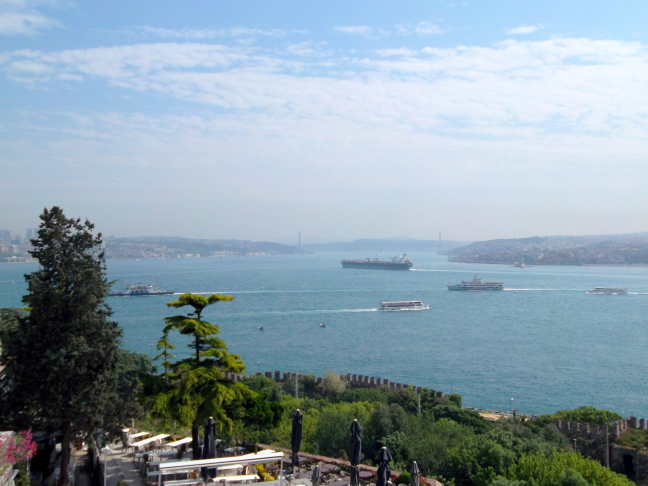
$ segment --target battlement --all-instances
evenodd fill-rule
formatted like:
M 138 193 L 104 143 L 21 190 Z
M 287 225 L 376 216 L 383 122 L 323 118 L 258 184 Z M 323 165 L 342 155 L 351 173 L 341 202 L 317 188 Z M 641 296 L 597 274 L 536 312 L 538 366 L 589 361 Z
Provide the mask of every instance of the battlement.
M 647 430 L 647 421 L 644 419 L 638 419 L 635 417 L 629 417 L 620 420 L 609 426 L 601 426 L 594 424 L 581 423 L 558 419 L 554 420 L 554 424 L 560 432 L 572 438 L 590 439 L 605 438 L 606 428 L 611 441 L 621 436 L 624 432 L 630 428 L 636 429 Z
M 414 388 L 417 393 L 421 393 L 421 387 L 415 387 L 412 385 L 394 382 L 387 379 L 354 374 L 339 375 L 341 379 L 347 381 L 352 388 L 369 388 L 386 387 L 391 389 Z M 284 383 L 294 380 L 296 375 L 299 381 L 302 374 L 289 372 L 273 371 L 266 371 L 262 373 L 260 371 L 249 376 L 256 376 L 260 375 L 280 383 Z M 224 373 L 224 379 L 232 381 L 241 381 L 246 375 L 231 373 Z M 322 377 L 316 377 L 317 384 L 322 383 Z M 435 392 L 438 397 L 443 397 L 443 392 Z

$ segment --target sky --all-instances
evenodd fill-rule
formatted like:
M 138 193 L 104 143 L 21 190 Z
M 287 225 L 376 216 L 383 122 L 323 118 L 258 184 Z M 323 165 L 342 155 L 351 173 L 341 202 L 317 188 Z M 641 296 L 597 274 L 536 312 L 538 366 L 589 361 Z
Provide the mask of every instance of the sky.
M 472 240 L 550 235 L 628 233 L 648 230 L 648 32 L 648 2 L 579 0 L 421 1 L 173 0 L 0 0 L 0 227 L 19 232 L 36 225 L 43 208 L 58 205 L 71 217 L 89 218 L 103 234 L 119 236 L 172 236 L 290 241 L 301 231 L 303 243 L 396 236 Z

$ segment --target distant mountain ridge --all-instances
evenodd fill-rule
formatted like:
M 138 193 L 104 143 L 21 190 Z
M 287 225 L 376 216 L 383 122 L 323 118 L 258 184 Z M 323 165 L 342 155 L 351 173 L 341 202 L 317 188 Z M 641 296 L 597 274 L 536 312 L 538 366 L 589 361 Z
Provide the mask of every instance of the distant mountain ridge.
M 335 251 L 340 252 L 344 251 L 353 252 L 391 252 L 398 253 L 419 251 L 422 252 L 439 252 L 439 247 L 442 253 L 446 253 L 450 249 L 466 245 L 469 242 L 462 242 L 447 240 L 442 240 L 440 244 L 438 240 L 421 240 L 405 237 L 391 237 L 393 238 L 375 239 L 360 239 L 349 242 L 340 242 L 313 244 L 303 244 L 302 248 L 313 252 L 322 251 Z
M 246 240 L 229 239 L 225 240 L 211 239 L 195 239 L 180 237 L 135 237 L 133 238 L 114 238 L 106 239 L 106 258 L 113 259 L 160 258 L 181 258 L 219 256 L 257 255 L 274 255 L 297 254 L 306 253 L 297 247 L 268 242 L 257 242 Z
M 454 262 L 508 264 L 522 263 L 540 265 L 613 265 L 648 264 L 648 232 L 641 233 L 600 235 L 570 236 L 555 236 L 489 240 L 474 243 L 452 250 L 449 260 Z

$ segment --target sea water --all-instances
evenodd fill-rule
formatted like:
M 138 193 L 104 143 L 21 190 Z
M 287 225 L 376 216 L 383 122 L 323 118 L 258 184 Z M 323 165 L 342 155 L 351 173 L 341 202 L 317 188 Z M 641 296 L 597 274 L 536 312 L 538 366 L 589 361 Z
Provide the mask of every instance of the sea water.
M 414 266 L 411 271 L 341 269 L 340 259 L 374 257 L 387 260 L 391 254 L 355 254 L 350 252 L 283 256 L 257 256 L 189 259 L 108 261 L 108 275 L 117 290 L 127 283 L 151 283 L 157 279 L 160 288 L 181 292 L 220 293 L 236 297 L 235 301 L 218 303 L 205 310 L 203 318 L 220 326 L 221 335 L 231 352 L 241 354 L 249 372 L 280 370 L 321 375 L 328 370 L 372 376 L 463 395 L 466 406 L 503 410 L 514 408 L 524 413 L 544 413 L 591 404 L 629 416 L 648 417 L 647 347 L 648 343 L 648 267 L 542 266 L 515 268 L 507 266 L 452 263 L 433 253 L 409 254 Z M 154 356 L 165 318 L 180 312 L 164 305 L 178 296 L 109 297 L 114 318 L 124 329 L 123 344 L 127 349 Z M 0 307 L 20 306 L 25 287 L 23 275 L 37 268 L 31 264 L 0 264 Z M 504 282 L 507 290 L 486 292 L 448 292 L 446 285 L 475 277 Z M 431 308 L 423 311 L 379 312 L 380 301 L 421 300 Z M 628 288 L 628 295 L 588 295 L 585 291 L 604 286 Z M 175 335 L 176 357 L 188 356 L 187 339 Z

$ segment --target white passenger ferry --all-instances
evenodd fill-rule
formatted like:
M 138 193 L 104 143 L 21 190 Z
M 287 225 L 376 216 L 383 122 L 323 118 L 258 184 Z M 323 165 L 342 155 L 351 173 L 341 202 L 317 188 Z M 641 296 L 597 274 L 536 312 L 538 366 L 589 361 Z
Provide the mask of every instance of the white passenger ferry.
M 463 281 L 458 284 L 447 284 L 448 290 L 467 291 L 476 291 L 499 290 L 504 290 L 504 283 L 500 282 L 485 282 L 475 276 L 472 281 Z
M 396 301 L 394 302 L 381 302 L 380 306 L 380 310 L 387 311 L 407 311 L 424 310 L 429 309 L 430 305 L 426 305 L 420 301 Z
M 587 292 L 587 294 L 600 295 L 615 295 L 626 294 L 627 290 L 623 288 L 612 288 L 598 287 L 593 290 Z

